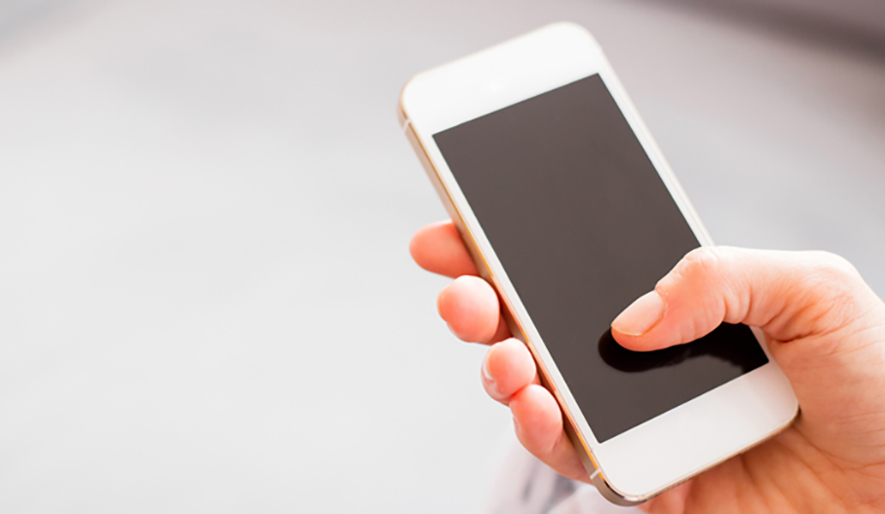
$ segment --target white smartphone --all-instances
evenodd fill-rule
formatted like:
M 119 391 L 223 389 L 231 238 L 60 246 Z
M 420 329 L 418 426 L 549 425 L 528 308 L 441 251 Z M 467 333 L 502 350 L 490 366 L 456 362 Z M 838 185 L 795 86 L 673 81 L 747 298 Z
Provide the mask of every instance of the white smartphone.
M 594 483 L 608 500 L 625 506 L 640 503 L 741 452 L 786 428 L 798 413 L 798 404 L 788 381 L 768 353 L 762 333 L 743 325 L 722 325 L 708 336 L 686 345 L 649 353 L 629 352 L 614 341 L 608 328 L 618 312 L 649 290 L 690 250 L 712 242 L 593 37 L 580 26 L 561 22 L 413 77 L 403 90 L 399 106 L 400 121 L 484 278 L 499 291 L 512 332 L 526 343 L 537 362 L 541 378 L 560 403 L 568 433 Z

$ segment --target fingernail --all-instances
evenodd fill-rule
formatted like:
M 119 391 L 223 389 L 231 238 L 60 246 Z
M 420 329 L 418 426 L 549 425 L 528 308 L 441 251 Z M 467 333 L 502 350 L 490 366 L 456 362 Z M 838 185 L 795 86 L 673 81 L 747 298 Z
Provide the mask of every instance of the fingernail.
M 651 291 L 636 300 L 616 317 L 612 324 L 612 328 L 618 332 L 631 336 L 639 336 L 645 333 L 655 326 L 663 317 L 666 311 L 666 304 L 661 296 L 655 291 Z
M 492 377 L 488 369 L 488 355 L 484 359 L 481 368 L 481 373 L 487 387 L 491 393 L 498 394 L 495 381 Z
M 514 427 L 514 429 L 517 434 L 521 431 L 521 427 L 519 422 L 515 416 L 514 417 L 513 415 L 512 420 Z

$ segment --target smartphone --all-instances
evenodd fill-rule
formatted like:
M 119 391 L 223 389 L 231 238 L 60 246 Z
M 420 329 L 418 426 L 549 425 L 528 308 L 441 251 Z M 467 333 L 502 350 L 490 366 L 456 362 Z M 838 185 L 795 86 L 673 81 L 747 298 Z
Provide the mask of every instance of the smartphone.
M 770 356 L 761 332 L 746 326 L 724 324 L 702 339 L 677 347 L 651 352 L 631 352 L 618 345 L 609 332 L 612 320 L 635 299 L 649 291 L 691 249 L 713 243 L 593 37 L 579 25 L 560 22 L 416 76 L 403 88 L 399 105 L 399 120 L 481 273 L 498 291 L 512 334 L 525 342 L 536 360 L 541 378 L 561 406 L 567 431 L 593 482 L 607 499 L 621 505 L 637 505 L 785 429 L 797 415 L 799 405 L 786 378 Z

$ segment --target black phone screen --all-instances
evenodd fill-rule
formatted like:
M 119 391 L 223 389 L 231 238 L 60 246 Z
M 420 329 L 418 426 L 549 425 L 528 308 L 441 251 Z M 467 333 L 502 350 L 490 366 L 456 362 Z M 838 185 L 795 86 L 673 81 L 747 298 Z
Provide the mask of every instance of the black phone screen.
M 688 252 L 700 244 L 599 75 L 593 75 L 435 134 L 434 138 L 532 320 L 598 440 L 602 442 L 769 362 L 748 326 L 724 324 L 704 338 L 682 346 L 646 353 L 628 351 L 615 342 L 609 331 L 611 321 L 636 298 L 649 291 Z

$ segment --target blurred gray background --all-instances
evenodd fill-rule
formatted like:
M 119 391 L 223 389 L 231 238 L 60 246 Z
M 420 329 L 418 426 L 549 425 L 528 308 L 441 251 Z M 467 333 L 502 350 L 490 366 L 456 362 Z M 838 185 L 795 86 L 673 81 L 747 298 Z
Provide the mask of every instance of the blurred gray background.
M 510 414 L 482 394 L 478 371 L 483 348 L 458 343 L 435 314 L 435 295 L 446 282 L 413 266 L 406 251 L 411 232 L 445 214 L 395 121 L 394 109 L 401 85 L 415 73 L 552 21 L 573 20 L 594 31 L 717 243 L 755 247 L 834 250 L 852 260 L 881 296 L 885 291 L 885 18 L 881 2 L 762 1 L 409 1 L 158 0 L 148 1 L 0 0 L 0 512 L 318 512 L 427 513 L 482 512 L 510 436 Z

